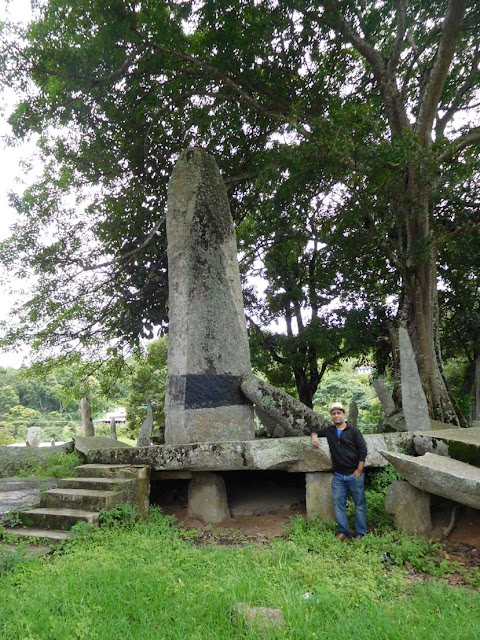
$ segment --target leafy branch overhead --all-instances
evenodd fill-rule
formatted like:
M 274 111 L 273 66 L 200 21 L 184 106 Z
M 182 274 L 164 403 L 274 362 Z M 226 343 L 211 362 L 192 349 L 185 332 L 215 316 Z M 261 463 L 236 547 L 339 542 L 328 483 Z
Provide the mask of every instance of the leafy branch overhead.
M 178 152 L 189 145 L 200 145 L 215 155 L 226 181 L 237 226 L 248 316 L 263 332 L 275 322 L 286 329 L 283 338 L 264 335 L 257 348 L 290 370 L 301 398 L 310 402 L 323 370 L 348 353 L 366 353 L 386 340 L 390 345 L 389 362 L 398 367 L 393 328 L 401 321 L 409 327 L 432 417 L 458 422 L 442 373 L 437 290 L 438 266 L 457 260 L 452 246 L 479 232 L 478 210 L 480 8 L 464 0 L 364 2 L 232 1 L 108 2 L 50 0 L 37 7 L 33 22 L 24 30 L 7 25 L 1 34 L 0 51 L 6 72 L 1 82 L 17 90 L 21 100 L 10 118 L 15 138 L 36 137 L 44 175 L 14 202 L 21 216 L 10 239 L 2 244 L 0 258 L 10 273 L 34 283 L 16 310 L 19 321 L 3 333 L 6 343 L 26 342 L 51 354 L 80 349 L 98 353 L 102 344 L 117 352 L 167 326 L 167 269 L 164 219 L 168 178 Z M 347 326 L 361 313 L 364 328 L 353 342 Z M 250 277 L 261 276 L 267 289 L 260 295 Z

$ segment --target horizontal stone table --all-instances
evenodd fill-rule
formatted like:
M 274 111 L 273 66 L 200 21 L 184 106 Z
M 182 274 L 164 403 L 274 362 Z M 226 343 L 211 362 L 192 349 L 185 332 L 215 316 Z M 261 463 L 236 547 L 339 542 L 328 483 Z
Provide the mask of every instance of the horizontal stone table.
M 82 441 L 82 452 L 90 463 L 117 464 L 115 463 L 149 465 L 155 471 L 205 471 L 274 470 L 290 472 L 323 472 L 333 470 L 328 444 L 325 438 L 320 438 L 320 449 L 312 449 L 310 437 L 290 437 L 242 441 L 208 442 L 179 445 L 161 445 L 145 447 L 133 447 L 113 449 L 95 447 L 95 438 L 89 438 L 89 442 Z M 368 452 L 366 467 L 385 467 L 388 463 L 378 451 L 382 450 L 403 451 L 411 449 L 412 433 L 366 434 Z

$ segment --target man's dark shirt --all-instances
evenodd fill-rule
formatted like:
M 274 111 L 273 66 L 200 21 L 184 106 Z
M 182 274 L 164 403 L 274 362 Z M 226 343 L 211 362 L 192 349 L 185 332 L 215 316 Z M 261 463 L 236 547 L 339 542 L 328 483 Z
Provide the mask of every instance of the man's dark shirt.
M 329 445 L 333 466 L 335 471 L 343 475 L 352 475 L 357 468 L 359 461 L 365 461 L 367 453 L 367 448 L 365 440 L 360 431 L 355 427 L 347 425 L 341 433 L 340 439 L 337 436 L 337 427 L 333 424 L 326 428 L 320 429 L 314 432 L 320 437 L 326 437 Z

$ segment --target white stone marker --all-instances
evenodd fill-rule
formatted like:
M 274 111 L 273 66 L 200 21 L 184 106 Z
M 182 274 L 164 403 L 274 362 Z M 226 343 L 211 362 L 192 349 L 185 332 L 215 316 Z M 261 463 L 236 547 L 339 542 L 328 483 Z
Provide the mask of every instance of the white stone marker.
M 241 376 L 251 371 L 250 357 L 238 263 L 235 230 L 224 183 L 214 159 L 202 149 L 192 148 L 182 152 L 176 164 L 169 182 L 167 224 L 169 287 L 169 328 L 168 373 L 165 407 L 166 420 L 165 444 L 176 444 L 253 439 L 255 431 L 252 403 L 240 391 Z

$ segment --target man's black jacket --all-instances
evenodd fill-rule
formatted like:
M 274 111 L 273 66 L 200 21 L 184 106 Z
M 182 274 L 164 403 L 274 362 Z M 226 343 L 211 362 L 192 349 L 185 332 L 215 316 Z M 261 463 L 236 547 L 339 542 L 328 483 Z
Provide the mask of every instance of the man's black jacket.
M 332 424 L 328 427 L 314 431 L 320 437 L 326 437 L 328 442 L 332 459 L 334 470 L 343 475 L 352 475 L 357 468 L 359 461 L 365 461 L 367 453 L 367 448 L 365 440 L 360 431 L 356 428 L 347 424 L 346 428 L 341 432 L 340 438 L 337 437 L 337 433 L 336 426 Z

